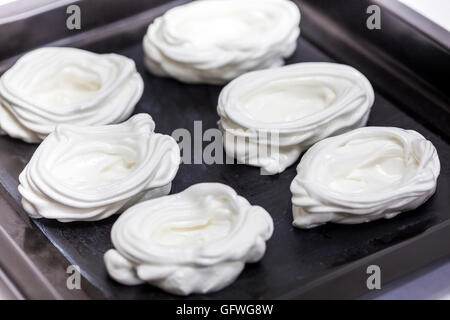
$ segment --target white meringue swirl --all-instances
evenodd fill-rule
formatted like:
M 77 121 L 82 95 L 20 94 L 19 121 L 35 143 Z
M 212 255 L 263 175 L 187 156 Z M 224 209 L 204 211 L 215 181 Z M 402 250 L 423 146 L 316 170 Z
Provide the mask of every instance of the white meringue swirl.
M 56 219 L 62 222 L 79 221 L 93 221 L 106 218 L 137 202 L 170 193 L 171 182 L 176 175 L 180 161 L 180 150 L 174 139 L 170 136 L 154 133 L 155 124 L 148 114 L 140 114 L 121 124 L 89 127 L 70 125 L 59 125 L 40 145 L 19 177 L 19 191 L 22 196 L 22 203 L 25 210 L 31 217 Z
M 252 205 L 228 186 L 218 183 L 202 183 L 190 187 L 180 193 L 141 203 L 132 207 L 119 217 L 112 229 L 111 236 L 115 249 L 108 250 L 104 257 L 107 270 L 111 277 L 122 284 L 133 285 L 147 282 L 168 292 L 179 295 L 187 295 L 193 293 L 206 293 L 219 290 L 232 283 L 242 271 L 246 263 L 255 263 L 263 257 L 266 247 L 265 242 L 271 237 L 273 230 L 273 222 L 269 214 L 261 207 Z
M 231 157 L 235 157 L 239 162 L 264 168 L 268 174 L 280 173 L 295 162 L 304 150 L 319 140 L 360 127 L 366 124 L 374 99 L 373 88 L 365 76 L 352 67 L 333 63 L 299 63 L 275 69 L 258 71 L 243 75 L 229 83 L 220 94 L 217 111 L 220 117 L 219 126 L 224 133 L 224 145 L 226 153 Z M 263 149 L 270 152 L 255 152 Z M 272 136 L 266 134 L 271 132 Z
M 223 84 L 248 71 L 276 67 L 283 65 L 284 59 L 290 56 L 295 50 L 299 33 L 300 13 L 298 8 L 292 1 L 284 0 L 201 0 L 173 8 L 157 19 L 150 25 L 143 41 L 145 57 L 145 63 L 149 71 L 160 76 L 168 76 L 189 83 Z
M 0 131 L 13 137 L 18 138 L 30 143 L 36 143 L 42 141 L 59 124 L 96 125 L 119 123 L 127 119 L 133 111 L 143 92 L 143 80 L 136 70 L 134 61 L 121 55 L 113 54 L 97 54 L 76 48 L 66 48 L 46 47 L 29 52 L 22 57 L 7 71 L 0 77 Z
M 329 222 L 348 224 L 362 223 L 382 218 L 392 218 L 402 212 L 415 209 L 426 201 L 434 194 L 440 170 L 440 164 L 436 149 L 431 142 L 415 131 L 389 127 L 365 127 L 334 137 L 320 141 L 306 152 L 297 168 L 298 173 L 291 185 L 294 226 L 301 228 L 311 228 Z

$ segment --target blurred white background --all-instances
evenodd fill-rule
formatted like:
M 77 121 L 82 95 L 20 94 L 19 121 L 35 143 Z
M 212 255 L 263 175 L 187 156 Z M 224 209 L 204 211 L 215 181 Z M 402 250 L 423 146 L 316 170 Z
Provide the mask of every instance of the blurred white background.
M 398 0 L 408 6 L 447 30 L 450 31 L 450 0 Z

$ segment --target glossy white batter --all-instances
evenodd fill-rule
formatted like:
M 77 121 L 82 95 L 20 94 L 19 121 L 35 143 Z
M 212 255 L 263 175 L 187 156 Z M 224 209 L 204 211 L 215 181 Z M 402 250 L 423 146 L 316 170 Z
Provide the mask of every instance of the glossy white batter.
M 302 81 L 288 80 L 286 81 L 282 80 L 272 83 L 270 82 L 245 95 L 237 102 L 242 108 L 249 118 L 266 123 L 288 122 L 300 119 L 312 114 L 320 112 L 331 105 L 336 100 L 337 94 L 333 89 L 323 84 L 317 83 L 310 83 Z
M 26 83 L 22 89 L 22 93 L 38 104 L 45 105 L 48 110 L 52 110 L 59 111 L 63 108 L 73 104 L 86 103 L 95 96 L 102 87 L 102 83 L 99 75 L 85 67 L 74 65 L 68 65 L 56 70 L 45 70 L 42 74 L 38 74 L 34 80 L 30 83 Z
M 317 180 L 324 183 L 337 192 L 356 193 L 375 192 L 384 190 L 386 187 L 392 185 L 401 181 L 407 169 L 413 170 L 417 169 L 418 163 L 416 159 L 410 157 L 404 160 L 404 152 L 403 147 L 398 140 L 388 137 L 376 137 L 373 139 L 355 139 L 338 147 L 327 154 L 323 156 L 323 167 L 318 170 Z
M 207 216 L 191 217 L 181 218 L 165 222 L 159 226 L 152 235 L 152 239 L 156 242 L 162 245 L 182 247 L 197 246 L 220 239 L 229 234 L 231 227 L 231 222 L 229 218 L 217 216 L 213 213 L 209 213 Z
M 92 149 L 98 146 L 98 142 L 87 141 L 85 147 L 90 151 L 81 153 L 68 151 L 53 167 L 53 175 L 62 181 L 69 187 L 79 189 L 77 190 L 95 189 L 100 187 L 107 186 L 126 178 L 138 167 L 141 160 L 136 153 L 132 150 L 119 145 L 116 146 L 112 145 L 106 152 L 102 150 L 98 151 Z
M 208 1 L 197 5 L 185 6 L 182 10 L 179 8 L 170 12 L 167 16 L 167 27 L 182 33 L 183 39 L 203 49 L 209 49 L 218 46 L 226 46 L 241 39 L 253 39 L 265 35 L 271 31 L 271 25 L 276 25 L 278 22 L 275 12 L 269 12 L 256 8 L 252 11 L 243 10 L 238 6 L 233 6 L 226 3 L 227 0 L 222 2 L 212 1 Z M 238 3 L 235 0 L 234 4 Z

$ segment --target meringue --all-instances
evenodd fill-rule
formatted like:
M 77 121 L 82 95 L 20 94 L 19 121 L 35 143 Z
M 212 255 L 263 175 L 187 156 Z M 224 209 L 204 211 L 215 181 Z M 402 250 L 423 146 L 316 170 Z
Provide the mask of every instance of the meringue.
M 291 185 L 294 226 L 301 228 L 311 228 L 329 222 L 348 224 L 362 223 L 382 218 L 392 218 L 402 212 L 412 210 L 424 203 L 434 194 L 440 170 L 440 164 L 437 152 L 433 144 L 415 131 L 388 127 L 367 127 L 354 130 L 345 134 L 320 141 L 308 150 L 299 163 L 296 176 Z
M 219 126 L 224 134 L 224 145 L 227 155 L 236 158 L 238 162 L 260 167 L 268 174 L 280 173 L 295 162 L 304 150 L 319 140 L 360 127 L 366 124 L 374 99 L 373 88 L 365 76 L 352 67 L 333 63 L 300 63 L 275 69 L 256 71 L 243 75 L 229 83 L 220 94 L 217 111 L 220 117 Z
M 70 125 L 59 125 L 40 145 L 19 177 L 19 191 L 22 196 L 22 204 L 26 212 L 33 218 L 41 218 L 56 219 L 62 222 L 79 221 L 93 221 L 106 218 L 140 201 L 168 194 L 180 163 L 180 150 L 174 139 L 170 136 L 154 133 L 155 124 L 148 114 L 138 114 L 122 124 L 89 127 Z
M 300 13 L 298 8 L 292 1 L 284 0 L 201 0 L 173 8 L 157 19 L 150 25 L 143 41 L 145 57 L 145 63 L 149 71 L 159 76 L 171 77 L 183 82 L 195 83 L 223 84 L 248 71 L 276 67 L 283 65 L 284 59 L 290 56 L 295 51 L 299 34 Z
M 112 278 L 125 285 L 134 285 L 146 282 L 173 294 L 186 295 L 193 293 L 206 293 L 219 290 L 232 283 L 242 271 L 246 263 L 255 263 L 263 257 L 266 247 L 265 242 L 271 237 L 273 230 L 273 222 L 269 214 L 261 207 L 252 205 L 228 186 L 218 183 L 202 183 L 192 186 L 180 193 L 141 203 L 132 207 L 122 214 L 113 226 L 111 233 L 112 242 L 115 248 L 106 252 L 104 258 L 107 270 Z
M 136 70 L 134 61 L 121 55 L 113 54 L 97 54 L 74 48 L 64 48 L 48 47 L 31 51 L 19 59 L 0 79 L 0 132 L 30 143 L 37 143 L 42 141 L 48 134 L 54 130 L 56 124 L 101 125 L 121 122 L 127 119 L 133 111 L 143 92 L 143 80 Z

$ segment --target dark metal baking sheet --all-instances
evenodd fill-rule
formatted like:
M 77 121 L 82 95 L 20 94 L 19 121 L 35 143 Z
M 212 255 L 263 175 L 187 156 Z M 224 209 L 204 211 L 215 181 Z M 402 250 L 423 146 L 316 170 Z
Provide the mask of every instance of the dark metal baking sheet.
M 219 292 L 206 295 L 195 295 L 188 298 L 213 299 L 265 299 L 311 297 L 355 297 L 362 293 L 365 287 L 365 268 L 374 262 L 381 264 L 383 280 L 389 280 L 450 252 L 449 242 L 450 220 L 449 199 L 450 145 L 429 127 L 424 127 L 419 121 L 403 111 L 399 106 L 388 99 L 376 88 L 376 97 L 368 125 L 393 126 L 416 130 L 432 141 L 438 150 L 442 167 L 436 194 L 425 204 L 416 210 L 402 214 L 393 219 L 352 226 L 330 224 L 307 231 L 293 228 L 292 222 L 289 186 L 295 175 L 295 164 L 279 176 L 261 176 L 259 169 L 241 165 L 182 165 L 174 181 L 172 193 L 180 192 L 194 183 L 205 182 L 221 182 L 229 185 L 253 204 L 261 205 L 272 215 L 275 225 L 274 235 L 268 243 L 266 255 L 260 263 L 248 265 L 235 283 Z M 62 42 L 100 52 L 116 52 L 134 59 L 145 83 L 145 90 L 135 112 L 147 112 L 155 119 L 157 132 L 168 134 L 179 128 L 185 128 L 193 132 L 193 121 L 202 120 L 203 130 L 216 127 L 217 120 L 216 105 L 221 86 L 187 85 L 171 79 L 157 78 L 144 70 L 141 40 L 146 25 L 159 9 L 155 9 L 116 25 L 107 27 Z M 102 221 L 86 223 L 82 222 L 66 224 L 44 219 L 32 221 L 62 253 L 70 263 L 79 265 L 85 278 L 107 298 L 140 299 L 168 299 L 177 298 L 147 285 L 130 287 L 117 284 L 107 276 L 103 261 L 103 253 L 111 247 L 110 230 L 117 216 Z M 0 192 L 11 200 L 19 215 L 24 216 L 17 188 L 19 174 L 30 158 L 36 147 L 5 136 L 0 138 Z M 286 63 L 333 60 L 304 37 L 300 37 L 297 51 Z M 352 65 L 352 61 L 337 60 Z M 391 87 L 397 84 L 386 82 Z

